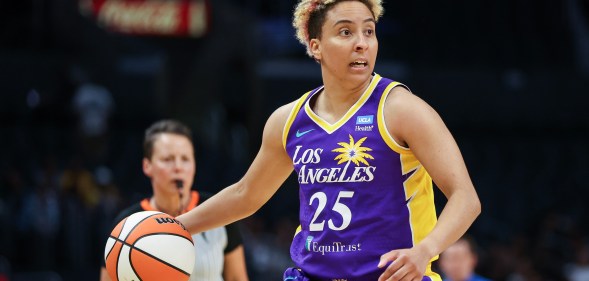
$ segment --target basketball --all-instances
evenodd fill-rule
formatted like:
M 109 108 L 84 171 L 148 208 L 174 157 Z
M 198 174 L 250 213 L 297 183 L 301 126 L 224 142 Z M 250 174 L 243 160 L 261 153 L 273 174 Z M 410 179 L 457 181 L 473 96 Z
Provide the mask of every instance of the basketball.
M 195 250 L 191 235 L 176 219 L 165 213 L 154 211 L 141 211 L 133 214 L 120 221 L 112 231 L 107 241 L 104 256 L 108 273 L 113 281 L 188 281 L 195 263 Z

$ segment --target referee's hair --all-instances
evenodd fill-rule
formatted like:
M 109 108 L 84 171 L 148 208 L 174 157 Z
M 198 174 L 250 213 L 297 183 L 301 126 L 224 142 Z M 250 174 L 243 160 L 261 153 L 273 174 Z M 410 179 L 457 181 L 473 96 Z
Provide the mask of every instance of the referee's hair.
M 190 129 L 184 124 L 179 121 L 171 119 L 164 119 L 166 120 L 161 120 L 154 123 L 148 128 L 146 129 L 143 144 L 143 158 L 151 159 L 153 152 L 153 146 L 155 141 L 159 134 L 165 133 L 181 135 L 187 137 L 192 144 L 192 133 Z

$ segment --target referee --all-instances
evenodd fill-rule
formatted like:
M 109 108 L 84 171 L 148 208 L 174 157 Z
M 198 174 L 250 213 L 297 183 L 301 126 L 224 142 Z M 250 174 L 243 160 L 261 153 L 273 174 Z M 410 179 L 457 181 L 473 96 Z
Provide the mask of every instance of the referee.
M 145 175 L 150 177 L 153 195 L 138 202 L 122 211 L 115 220 L 113 227 L 124 218 L 134 213 L 142 211 L 160 211 L 171 215 L 175 217 L 192 209 L 212 195 L 191 190 L 195 172 L 195 159 L 191 131 L 186 125 L 174 120 L 162 120 L 153 124 L 146 130 L 143 146 L 144 156 L 142 165 Z M 234 222 L 226 226 L 193 235 L 196 254 L 195 266 L 189 281 L 248 281 L 241 235 L 237 226 Z M 103 258 L 100 281 L 111 281 Z

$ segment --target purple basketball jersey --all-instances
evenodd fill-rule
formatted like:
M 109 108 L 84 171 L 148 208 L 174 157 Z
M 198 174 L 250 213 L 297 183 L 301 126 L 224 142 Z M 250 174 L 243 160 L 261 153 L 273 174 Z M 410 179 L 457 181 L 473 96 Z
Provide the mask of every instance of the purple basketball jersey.
M 399 146 L 389 134 L 384 123 L 383 107 L 386 96 L 392 88 L 401 84 L 375 74 L 369 86 L 359 99 L 339 121 L 333 124 L 327 122 L 313 112 L 309 101 L 322 92 L 322 86 L 309 92 L 299 99 L 293 109 L 285 127 L 283 139 L 286 150 L 293 162 L 300 187 L 300 224 L 291 246 L 291 256 L 296 265 L 313 280 L 335 280 L 358 281 L 377 280 L 384 270 L 377 267 L 381 255 L 395 249 L 410 248 L 428 234 L 436 223 L 436 217 L 431 178 L 409 149 Z M 429 267 L 424 280 L 441 280 Z

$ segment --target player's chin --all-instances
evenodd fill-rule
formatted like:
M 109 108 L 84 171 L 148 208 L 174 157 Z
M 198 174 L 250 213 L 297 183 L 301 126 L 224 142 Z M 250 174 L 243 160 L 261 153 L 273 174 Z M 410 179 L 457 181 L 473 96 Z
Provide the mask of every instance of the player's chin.
M 363 83 L 371 78 L 373 72 L 371 68 L 362 68 L 364 69 L 352 68 L 354 69 L 350 69 L 347 81 L 355 81 L 359 83 Z

